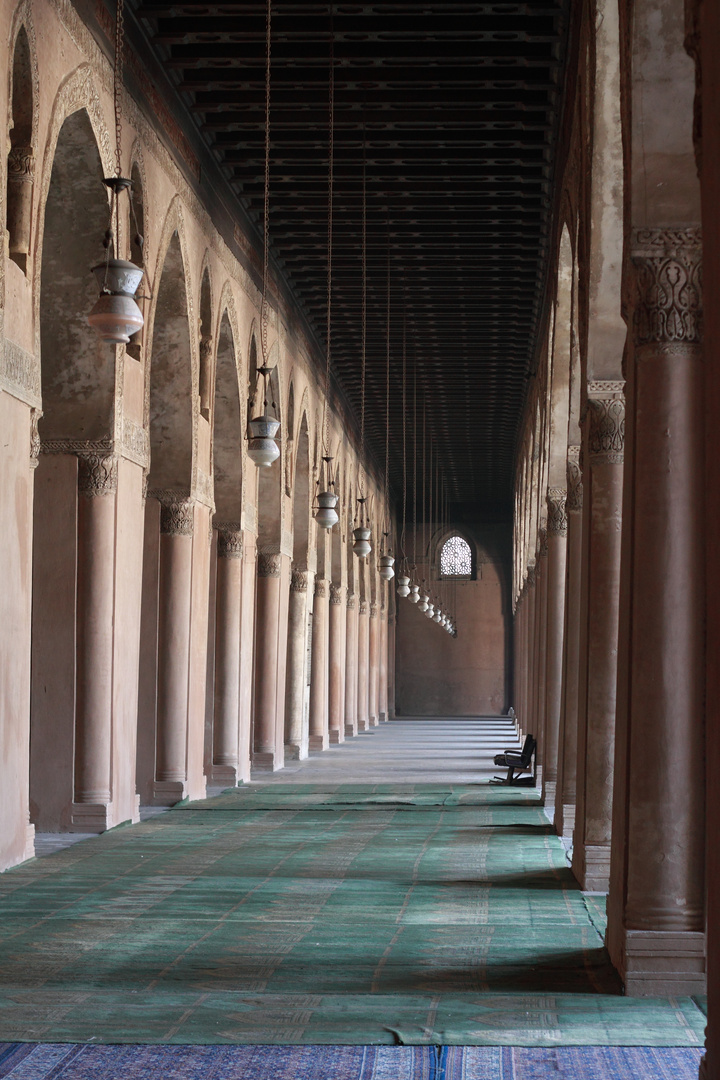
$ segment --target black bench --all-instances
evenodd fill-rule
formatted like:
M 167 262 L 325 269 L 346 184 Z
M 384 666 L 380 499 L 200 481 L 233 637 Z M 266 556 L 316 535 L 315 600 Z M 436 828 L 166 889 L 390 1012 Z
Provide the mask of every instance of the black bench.
M 525 784 L 532 782 L 532 776 L 524 777 L 520 774 L 532 772 L 532 761 L 536 748 L 536 741 L 534 737 L 528 734 L 521 750 L 509 749 L 494 757 L 494 762 L 496 766 L 506 767 L 508 771 L 505 778 L 497 777 L 492 782 L 512 785 L 520 783 Z

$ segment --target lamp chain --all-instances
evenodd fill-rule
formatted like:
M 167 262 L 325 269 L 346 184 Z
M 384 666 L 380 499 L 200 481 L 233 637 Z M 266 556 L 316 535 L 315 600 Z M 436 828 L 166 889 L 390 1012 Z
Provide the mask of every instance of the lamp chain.
M 385 393 L 386 401 L 385 461 L 384 490 L 385 511 L 387 515 L 389 501 L 389 443 L 390 421 L 390 351 L 391 302 L 390 265 L 389 223 L 388 223 L 387 270 L 386 295 L 386 380 Z
M 263 229 L 263 268 L 261 314 L 261 346 L 263 366 L 267 366 L 268 348 L 268 326 L 269 318 L 267 298 L 269 273 L 269 197 L 270 175 L 270 115 L 271 93 L 271 39 L 272 17 L 272 0 L 267 0 L 266 17 L 265 93 L 265 143 Z
M 402 431 L 403 477 L 403 497 L 401 547 L 403 563 L 403 567 L 406 563 L 405 550 L 406 518 L 407 490 L 407 461 L 406 438 L 406 323 L 406 316 L 403 317 L 402 375 L 402 414 L 403 418 Z
M 330 388 L 332 314 L 332 271 L 333 249 L 334 174 L 334 40 L 331 21 L 330 59 L 329 66 L 329 152 L 328 175 L 328 224 L 327 247 L 327 300 L 326 323 L 326 356 L 325 391 L 323 409 L 323 438 L 326 458 L 329 454 L 329 419 L 328 400 Z M 330 482 L 329 463 L 326 463 L 328 468 L 328 482 Z
M 361 465 L 364 461 L 365 431 L 365 390 L 366 368 L 366 335 L 367 313 L 367 210 L 366 179 L 366 153 L 365 132 L 363 127 L 363 169 L 362 192 L 362 250 L 361 254 L 362 272 L 361 327 L 361 416 L 360 459 Z

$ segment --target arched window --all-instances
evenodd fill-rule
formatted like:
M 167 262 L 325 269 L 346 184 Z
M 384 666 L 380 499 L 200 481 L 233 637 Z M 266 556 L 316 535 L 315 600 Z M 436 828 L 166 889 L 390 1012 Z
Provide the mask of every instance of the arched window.
M 441 548 L 440 557 L 440 577 L 457 577 L 472 578 L 472 553 L 469 544 L 460 535 L 455 535 L 448 538 Z

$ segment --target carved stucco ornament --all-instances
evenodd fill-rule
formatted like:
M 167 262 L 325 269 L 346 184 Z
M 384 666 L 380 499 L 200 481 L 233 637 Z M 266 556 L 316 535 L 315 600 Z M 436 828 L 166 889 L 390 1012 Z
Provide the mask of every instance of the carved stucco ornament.
M 118 460 L 115 455 L 86 452 L 78 454 L 78 491 L 87 498 L 100 497 L 112 494 L 117 491 L 118 473 Z
M 258 577 L 264 578 L 279 577 L 281 570 L 281 558 L 280 553 L 258 553 L 257 562 L 257 571 Z
M 327 580 L 322 578 L 316 578 L 315 582 L 314 593 L 316 597 L 324 598 L 327 594 Z
M 565 489 L 557 488 L 549 488 L 547 496 L 548 517 L 547 526 L 547 531 L 549 536 L 565 536 L 567 533 L 567 520 L 566 505 L 567 493 Z
M 38 466 L 41 449 L 41 440 L 39 432 L 39 421 L 42 417 L 43 413 L 41 409 L 32 408 L 30 417 L 31 421 L 30 436 L 30 468 L 34 469 Z
M 574 513 L 582 510 L 583 498 L 582 471 L 580 463 L 580 446 L 569 446 L 567 461 L 567 488 L 566 509 L 567 513 Z
M 347 605 L 347 610 L 351 611 L 355 609 L 357 595 L 349 592 L 346 603 Z
M 622 464 L 624 460 L 625 414 L 624 381 L 593 381 L 588 384 L 588 396 L 582 419 L 587 424 L 588 436 L 587 447 L 590 464 Z
M 293 568 L 291 574 L 291 578 L 290 587 L 293 592 L 306 592 L 308 588 L 308 570 Z
M 359 605 L 359 615 L 368 615 L 368 602 L 361 599 Z
M 699 228 L 681 229 L 637 229 L 632 233 L 631 258 L 635 271 L 635 291 L 633 317 L 633 333 L 636 346 L 651 344 L 669 345 L 679 343 L 696 346 L 702 342 L 702 234 Z
M 242 531 L 239 523 L 235 522 L 222 522 L 216 524 L 218 535 L 218 542 L 217 553 L 219 558 L 239 559 L 242 557 L 243 543 Z
M 342 585 L 330 584 L 330 604 L 337 606 L 342 603 L 343 595 Z
M 150 496 L 156 498 L 161 504 L 160 523 L 160 531 L 162 535 L 179 536 L 192 536 L 194 527 L 194 501 L 184 494 L 168 491 L 154 489 L 149 491 Z

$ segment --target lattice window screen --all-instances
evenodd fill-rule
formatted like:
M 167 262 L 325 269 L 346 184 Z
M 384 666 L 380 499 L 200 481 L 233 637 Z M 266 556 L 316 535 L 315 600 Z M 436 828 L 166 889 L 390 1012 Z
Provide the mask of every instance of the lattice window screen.
M 453 576 L 470 577 L 472 573 L 472 561 L 470 545 L 460 536 L 452 536 L 446 541 L 441 550 L 440 561 L 440 574 L 444 577 Z

